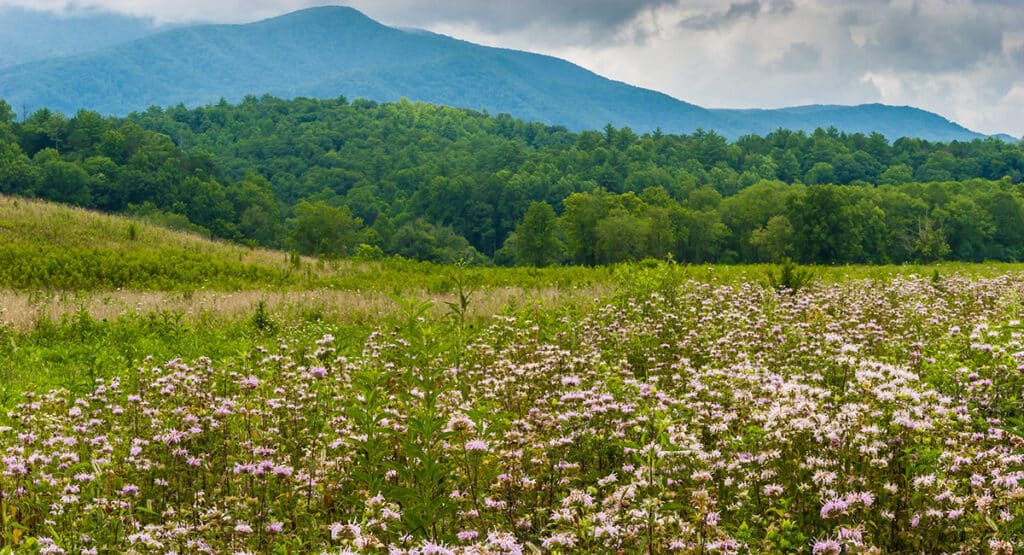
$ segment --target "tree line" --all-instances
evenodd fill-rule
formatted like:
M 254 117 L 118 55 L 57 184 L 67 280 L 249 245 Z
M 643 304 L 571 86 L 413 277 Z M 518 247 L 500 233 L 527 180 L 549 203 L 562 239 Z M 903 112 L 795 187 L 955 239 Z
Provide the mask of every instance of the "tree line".
M 689 262 L 757 262 L 789 257 L 808 263 L 880 263 L 950 259 L 969 260 L 1024 260 L 1024 146 L 992 139 L 945 143 L 819 129 L 810 134 L 779 129 L 765 136 L 748 135 L 732 142 L 711 131 L 698 131 L 689 135 L 637 134 L 625 127 L 573 133 L 564 128 L 423 103 L 261 98 L 251 96 L 236 105 L 225 102 L 192 109 L 178 105 L 114 118 L 83 110 L 70 117 L 42 108 L 19 122 L 10 106 L 0 100 L 0 193 L 37 197 L 115 213 L 132 214 L 164 225 L 233 240 L 325 257 L 396 255 L 430 261 L 538 265 L 569 263 L 592 265 L 650 257 Z

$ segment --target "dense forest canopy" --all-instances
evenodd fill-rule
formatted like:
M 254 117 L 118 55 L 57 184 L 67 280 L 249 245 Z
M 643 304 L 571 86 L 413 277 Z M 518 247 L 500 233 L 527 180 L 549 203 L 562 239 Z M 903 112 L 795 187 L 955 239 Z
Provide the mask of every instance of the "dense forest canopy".
M 994 139 L 941 143 L 905 138 L 889 143 L 881 134 L 845 134 L 832 129 L 807 133 L 782 130 L 730 142 L 713 132 L 636 134 L 628 128 L 572 133 L 566 129 L 465 110 L 417 103 L 298 99 L 287 101 L 267 96 L 197 108 L 155 108 L 118 119 L 83 110 L 70 118 L 42 108 L 20 122 L 9 105 L 0 101 L 0 193 L 44 198 L 109 212 L 133 214 L 166 225 L 229 239 L 325 257 L 398 255 L 432 261 L 538 265 L 561 263 L 598 264 L 650 257 L 689 262 L 758 262 L 790 257 L 808 263 L 878 263 L 939 260 L 1024 260 L 1024 146 Z

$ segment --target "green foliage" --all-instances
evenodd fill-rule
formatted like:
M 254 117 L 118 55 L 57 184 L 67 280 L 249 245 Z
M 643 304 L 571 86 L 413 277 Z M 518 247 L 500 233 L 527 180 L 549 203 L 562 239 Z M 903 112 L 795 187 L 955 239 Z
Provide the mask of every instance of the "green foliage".
M 14 111 L 10 104 L 3 100 L 0 100 L 0 125 L 4 125 L 9 124 L 15 120 L 16 116 Z
M 96 379 L 115 377 L 146 363 L 148 357 L 169 360 L 176 357 L 192 357 L 207 356 L 222 359 L 234 357 L 251 343 L 252 335 L 247 322 L 225 321 L 184 322 L 180 314 L 160 311 L 140 314 L 129 314 L 107 321 L 94 320 L 87 312 L 79 311 L 54 320 L 40 313 L 34 328 L 23 331 L 0 325 L 0 403 L 7 405 L 22 391 L 62 388 L 77 392 L 86 390 L 94 384 Z
M 515 259 L 517 264 L 528 266 L 543 267 L 560 262 L 563 255 L 563 246 L 558 234 L 558 226 L 557 217 L 551 206 L 545 202 L 532 202 L 522 220 L 516 227 L 514 247 Z
M 449 301 L 445 303 L 449 308 L 449 314 L 458 324 L 458 329 L 461 331 L 465 329 L 467 319 L 468 309 L 475 290 L 461 275 L 456 274 L 451 278 L 455 283 L 455 291 L 457 295 L 457 301 L 453 302 Z
M 286 270 L 266 265 L 248 264 L 235 260 L 215 258 L 200 253 L 183 250 L 146 248 L 128 251 L 120 251 L 109 249 L 39 245 L 8 245 L 0 248 L 0 285 L 22 289 L 60 289 L 83 290 L 128 288 L 172 290 L 207 286 L 216 289 L 240 289 L 257 285 L 282 285 L 301 282 Z
M 252 325 L 258 333 L 263 334 L 274 333 L 278 328 L 278 324 L 269 314 L 266 301 L 260 300 L 257 304 L 254 312 L 250 319 Z
M 919 224 L 917 236 L 915 237 L 912 249 L 918 261 L 926 263 L 934 262 L 942 259 L 949 255 L 951 250 L 948 244 L 944 230 L 935 226 L 933 221 L 929 218 L 922 218 Z
M 1024 260 L 1024 146 L 991 140 L 944 144 L 902 138 L 891 144 L 881 135 L 845 134 L 832 129 L 808 133 L 783 130 L 730 142 L 714 132 L 639 135 L 627 129 L 572 133 L 563 128 L 406 101 L 382 105 L 364 101 L 296 99 L 288 102 L 267 96 L 195 108 L 154 108 L 120 120 L 81 110 L 69 118 L 43 108 L 24 121 L 0 123 L 0 193 L 40 197 L 116 213 L 128 213 L 165 227 L 324 258 L 397 256 L 430 262 L 545 266 L 565 262 L 592 265 L 671 256 L 686 263 L 775 261 L 786 255 L 803 263 L 903 263 L 951 258 L 968 261 Z
M 356 248 L 353 254 L 352 258 L 361 261 L 378 261 L 384 258 L 383 250 L 378 245 L 371 245 L 364 243 L 360 243 Z
M 430 301 L 419 299 L 415 297 L 404 297 L 393 293 L 391 297 L 398 309 L 398 315 L 391 319 L 391 323 L 395 330 L 405 337 L 421 342 L 426 341 L 430 334 L 430 329 L 426 318 L 434 303 Z
M 768 285 L 775 290 L 780 292 L 795 293 L 812 284 L 815 279 L 814 273 L 808 268 L 801 267 L 787 257 L 783 257 L 778 265 L 774 268 L 768 270 L 767 275 Z
M 755 229 L 751 234 L 750 244 L 756 247 L 762 258 L 771 261 L 779 261 L 792 254 L 793 228 L 787 217 L 783 215 L 777 215 L 771 217 L 763 227 Z
M 347 206 L 333 207 L 322 201 L 311 203 L 302 200 L 295 208 L 291 242 L 295 249 L 304 254 L 327 258 L 344 256 L 359 243 L 360 237 L 358 231 L 362 224 L 362 220 L 353 216 Z

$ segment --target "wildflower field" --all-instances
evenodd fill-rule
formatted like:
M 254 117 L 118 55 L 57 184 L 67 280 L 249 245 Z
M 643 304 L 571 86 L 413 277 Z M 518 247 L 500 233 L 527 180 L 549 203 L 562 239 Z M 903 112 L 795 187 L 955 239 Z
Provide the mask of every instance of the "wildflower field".
M 451 304 L 453 318 L 432 317 L 427 304 L 411 301 L 352 350 L 353 339 L 314 332 L 314 328 L 283 328 L 235 359 L 151 360 L 136 370 L 105 377 L 83 391 L 26 392 L 1 421 L 0 544 L 5 551 L 51 553 L 800 553 L 1014 553 L 1024 549 L 1024 285 L 1022 275 L 905 277 L 818 282 L 796 291 L 778 290 L 753 279 L 728 283 L 660 279 L 656 268 L 617 294 L 591 304 L 511 312 L 475 326 L 465 321 L 466 301 Z

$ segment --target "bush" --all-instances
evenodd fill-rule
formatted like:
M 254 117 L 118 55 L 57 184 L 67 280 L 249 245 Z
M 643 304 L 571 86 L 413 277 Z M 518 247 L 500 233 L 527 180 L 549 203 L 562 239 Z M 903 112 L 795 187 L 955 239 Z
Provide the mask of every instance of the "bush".
M 785 292 L 794 293 L 812 284 L 815 278 L 814 274 L 810 269 L 801 267 L 787 257 L 783 257 L 779 265 L 772 269 L 768 270 L 767 277 L 769 286 L 779 292 Z

